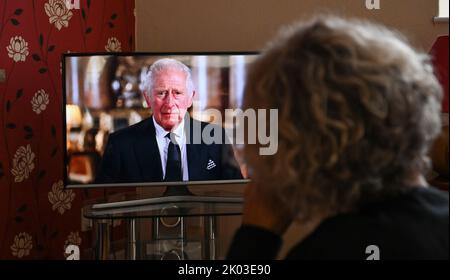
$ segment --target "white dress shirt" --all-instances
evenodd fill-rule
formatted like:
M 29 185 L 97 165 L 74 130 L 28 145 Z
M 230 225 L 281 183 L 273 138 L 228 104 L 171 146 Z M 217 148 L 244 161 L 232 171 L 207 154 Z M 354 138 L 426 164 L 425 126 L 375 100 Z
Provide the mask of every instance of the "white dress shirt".
M 188 168 L 185 133 L 184 128 L 184 118 L 175 130 L 170 131 L 176 136 L 175 138 L 180 147 L 181 154 L 181 158 L 182 176 L 183 181 L 189 181 Z M 167 131 L 163 128 L 155 121 L 154 117 L 152 117 L 154 123 L 156 134 L 156 138 L 159 150 L 161 160 L 161 164 L 163 173 L 163 178 L 165 178 L 166 172 L 166 167 L 168 152 L 168 147 L 170 142 L 169 138 L 165 137 L 169 131 Z

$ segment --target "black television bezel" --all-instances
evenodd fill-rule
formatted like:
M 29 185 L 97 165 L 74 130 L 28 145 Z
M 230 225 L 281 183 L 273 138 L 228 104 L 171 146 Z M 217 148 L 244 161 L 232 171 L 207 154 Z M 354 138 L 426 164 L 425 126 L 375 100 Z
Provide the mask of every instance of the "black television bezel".
M 62 163 L 63 175 L 64 189 L 80 189 L 103 188 L 109 188 L 118 187 L 122 188 L 126 187 L 149 186 L 161 186 L 161 182 L 146 182 L 138 183 L 116 184 L 87 184 L 69 185 L 67 169 L 68 158 L 67 151 L 67 138 L 66 115 L 66 58 L 71 57 L 103 56 L 117 56 L 121 57 L 130 56 L 180 56 L 187 55 L 198 56 L 202 55 L 209 56 L 215 55 L 219 56 L 222 55 L 226 56 L 239 55 L 257 55 L 261 53 L 257 51 L 231 51 L 229 52 L 221 51 L 215 52 L 81 52 L 61 53 L 61 67 L 62 91 L 63 101 L 61 105 L 62 118 L 63 146 L 63 165 Z M 173 185 L 194 185 L 217 184 L 245 184 L 250 182 L 249 178 L 241 180 L 228 180 L 206 181 L 173 182 Z

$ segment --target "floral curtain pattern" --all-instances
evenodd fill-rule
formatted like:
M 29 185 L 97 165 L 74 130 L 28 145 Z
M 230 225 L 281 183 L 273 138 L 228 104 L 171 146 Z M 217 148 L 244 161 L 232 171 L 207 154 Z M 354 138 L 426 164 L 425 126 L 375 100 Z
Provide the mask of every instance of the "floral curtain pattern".
M 44 5 L 46 14 L 48 15 L 50 24 L 54 23 L 56 28 L 60 31 L 62 27 L 68 27 L 69 20 L 72 18 L 73 14 L 70 10 L 69 11 L 64 0 L 49 0 L 49 2 Z
M 0 83 L 0 259 L 65 259 L 65 248 L 69 245 L 82 246 L 89 243 L 90 232 L 81 230 L 81 206 L 84 199 L 103 195 L 103 192 L 72 190 L 64 190 L 62 169 L 63 164 L 62 101 L 61 53 L 74 52 L 109 52 L 134 51 L 134 1 L 124 0 L 80 0 L 80 9 L 66 7 L 65 0 L 30 0 L 26 1 L 2 0 L 0 4 L 0 69 L 5 69 L 6 80 Z
M 29 53 L 28 50 L 28 43 L 20 36 L 16 36 L 10 39 L 10 44 L 7 46 L 8 56 L 14 60 L 14 62 L 25 61 Z

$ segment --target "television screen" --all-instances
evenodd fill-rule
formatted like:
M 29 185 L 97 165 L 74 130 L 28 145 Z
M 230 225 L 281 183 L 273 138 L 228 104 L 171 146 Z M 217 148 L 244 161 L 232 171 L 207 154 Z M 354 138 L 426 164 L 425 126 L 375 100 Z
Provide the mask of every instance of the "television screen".
M 228 141 L 227 131 L 234 129 L 229 118 L 225 116 L 228 111 L 242 108 L 243 96 L 247 67 L 256 57 L 257 53 L 128 53 L 80 54 L 70 53 L 63 55 L 63 78 L 65 130 L 65 185 L 71 187 L 86 187 L 102 185 L 133 184 L 168 181 L 232 180 L 246 178 L 247 172 L 242 157 L 242 145 L 234 145 L 234 141 Z M 223 143 L 205 143 L 203 138 L 195 144 L 197 133 L 223 139 Z M 210 133 L 218 128 L 223 129 L 223 136 Z M 205 124 L 214 124 L 213 129 L 205 133 Z M 197 125 L 201 127 L 199 131 L 191 129 Z

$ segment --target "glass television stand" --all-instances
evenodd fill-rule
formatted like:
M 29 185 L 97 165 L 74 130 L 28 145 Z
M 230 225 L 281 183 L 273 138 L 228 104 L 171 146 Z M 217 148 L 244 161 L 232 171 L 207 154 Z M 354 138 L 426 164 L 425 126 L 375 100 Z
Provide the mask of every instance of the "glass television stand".
M 242 195 L 244 185 L 241 180 L 238 184 L 218 183 L 183 185 L 157 186 L 137 188 L 136 193 L 127 193 L 108 197 L 104 199 L 91 202 L 83 207 L 83 215 L 92 221 L 93 229 L 93 258 L 101 260 L 119 259 L 134 260 L 208 260 L 223 259 L 234 232 L 240 224 L 242 211 Z

